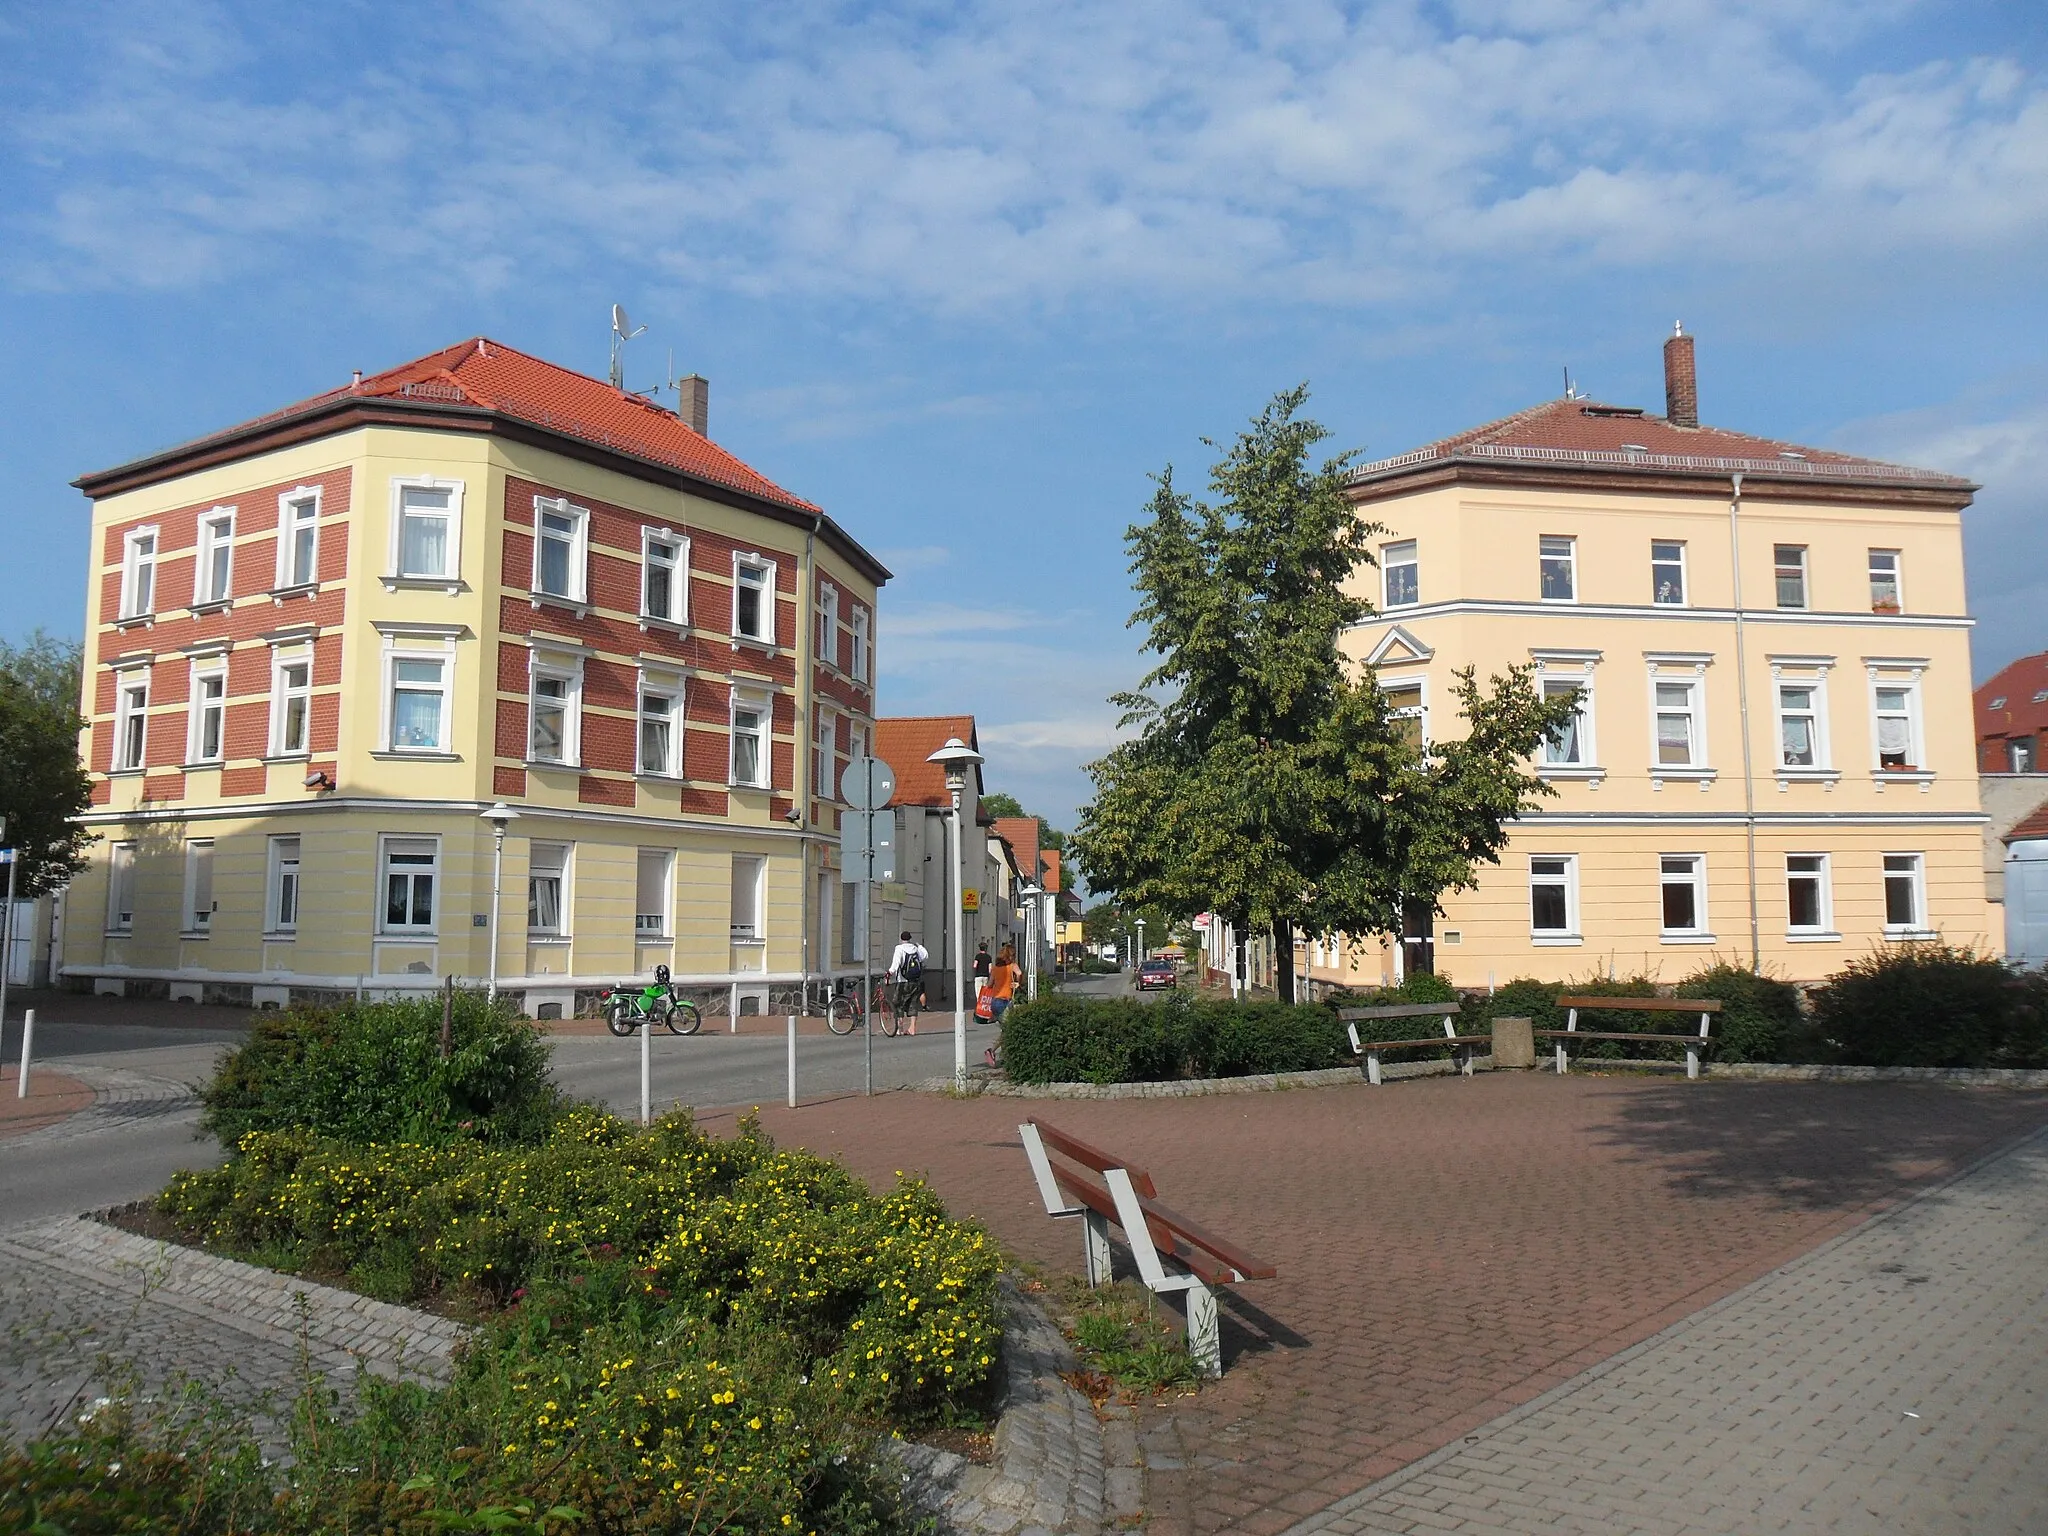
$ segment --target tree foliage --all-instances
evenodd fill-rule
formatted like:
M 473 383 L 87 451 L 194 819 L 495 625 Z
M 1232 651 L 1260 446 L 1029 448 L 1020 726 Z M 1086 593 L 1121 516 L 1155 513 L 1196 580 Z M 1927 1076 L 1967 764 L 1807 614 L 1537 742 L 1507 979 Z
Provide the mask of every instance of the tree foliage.
M 53 638 L 39 629 L 18 647 L 0 640 L 0 815 L 7 819 L 5 843 L 19 850 L 16 893 L 35 896 L 60 888 L 84 865 L 83 851 L 91 837 L 75 820 L 90 804 L 90 780 L 79 759 L 81 650 L 77 644 Z
M 1181 917 L 1213 910 L 1243 929 L 1271 929 L 1281 954 L 1291 955 L 1294 932 L 1363 934 L 1399 930 L 1404 902 L 1435 906 L 1441 892 L 1471 884 L 1475 863 L 1495 857 L 1507 838 L 1503 824 L 1548 789 L 1525 764 L 1544 736 L 1570 715 L 1571 703 L 1541 699 L 1524 667 L 1480 685 L 1471 669 L 1457 674 L 1455 693 L 1467 734 L 1422 745 L 1409 721 L 1393 715 L 1373 675 L 1342 657 L 1341 637 L 1373 612 L 1351 581 L 1376 532 L 1344 495 L 1349 454 L 1311 464 L 1311 453 L 1329 432 L 1301 414 L 1306 386 L 1278 394 L 1212 467 L 1209 503 L 1178 490 L 1170 467 L 1159 477 L 1147 519 L 1126 533 L 1147 647 L 1161 658 L 1136 692 L 1115 698 L 1141 732 L 1089 767 L 1097 788 L 1074 839 L 1091 888 Z
M 1004 792 L 983 794 L 979 799 L 982 810 L 990 816 L 997 818 L 1028 818 L 1037 821 L 1041 848 L 1064 851 L 1069 841 L 1068 834 L 1055 828 L 1044 818 L 1026 810 L 1014 796 Z

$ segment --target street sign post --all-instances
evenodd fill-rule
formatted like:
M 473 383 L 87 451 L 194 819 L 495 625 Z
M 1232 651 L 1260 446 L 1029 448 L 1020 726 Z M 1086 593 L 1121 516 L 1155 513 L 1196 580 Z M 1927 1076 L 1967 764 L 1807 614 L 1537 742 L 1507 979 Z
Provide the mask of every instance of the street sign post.
M 17 849 L 0 847 L 0 862 L 7 866 L 6 892 L 4 909 L 0 909 L 0 1049 L 4 1049 L 7 992 L 12 960 L 12 925 L 15 907 L 16 871 L 18 862 Z M 0 818 L 0 838 L 5 836 L 5 818 Z
M 841 781 L 842 800 L 853 809 L 841 814 L 841 880 L 857 885 L 862 966 L 861 1014 L 864 1034 L 864 1093 L 873 1095 L 872 1017 L 873 1002 L 871 912 L 875 881 L 896 879 L 893 811 L 888 808 L 896 786 L 895 772 L 887 763 L 868 754 L 851 759 Z

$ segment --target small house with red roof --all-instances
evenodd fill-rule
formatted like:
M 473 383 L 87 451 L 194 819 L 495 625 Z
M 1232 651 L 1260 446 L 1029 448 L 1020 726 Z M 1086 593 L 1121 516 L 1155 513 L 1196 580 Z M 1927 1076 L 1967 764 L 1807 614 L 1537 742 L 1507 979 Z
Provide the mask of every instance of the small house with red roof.
M 877 594 L 890 573 L 821 506 L 775 482 L 710 438 L 705 381 L 685 380 L 676 408 L 479 336 L 192 441 L 80 477 L 93 517 L 82 708 L 97 844 L 71 900 L 96 918 L 67 925 L 63 973 L 79 987 L 272 1003 L 355 990 L 422 991 L 451 975 L 511 990 L 542 1016 L 587 1008 L 599 988 L 664 967 L 717 1006 L 779 1011 L 799 982 L 843 962 L 854 933 L 832 864 L 840 769 L 872 739 Z

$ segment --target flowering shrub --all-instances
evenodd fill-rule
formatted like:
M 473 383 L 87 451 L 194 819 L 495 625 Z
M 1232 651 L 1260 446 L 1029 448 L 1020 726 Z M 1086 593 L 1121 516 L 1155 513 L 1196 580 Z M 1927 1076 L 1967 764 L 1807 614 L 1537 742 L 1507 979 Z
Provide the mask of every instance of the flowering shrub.
M 557 1311 L 571 1290 L 609 1299 L 594 1313 L 579 1304 L 584 1327 L 624 1311 L 787 1340 L 807 1373 L 832 1387 L 851 1408 L 901 1421 L 943 1415 L 971 1401 L 991 1372 L 1000 1336 L 994 1299 L 999 1255 L 981 1230 L 950 1220 L 929 1188 L 910 1180 L 877 1197 L 834 1162 L 776 1147 L 752 1125 L 728 1141 L 703 1136 L 683 1113 L 666 1117 L 642 1133 L 589 1109 L 566 1112 L 539 1146 L 348 1144 L 296 1132 L 251 1132 L 226 1166 L 177 1176 L 158 1201 L 161 1212 L 207 1245 L 263 1254 L 301 1268 L 345 1273 L 356 1287 L 396 1301 L 443 1297 L 488 1313 L 529 1310 L 543 1287 Z

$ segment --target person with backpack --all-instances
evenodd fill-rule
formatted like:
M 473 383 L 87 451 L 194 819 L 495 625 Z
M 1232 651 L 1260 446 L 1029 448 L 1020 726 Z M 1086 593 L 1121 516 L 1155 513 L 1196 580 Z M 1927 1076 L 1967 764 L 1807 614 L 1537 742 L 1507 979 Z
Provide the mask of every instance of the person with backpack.
M 897 1015 L 907 1020 L 907 1033 L 915 1036 L 917 1015 L 921 1004 L 925 966 L 929 959 L 928 951 L 914 940 L 909 930 L 901 932 L 899 943 L 892 954 L 886 977 L 896 988 L 894 1000 Z

